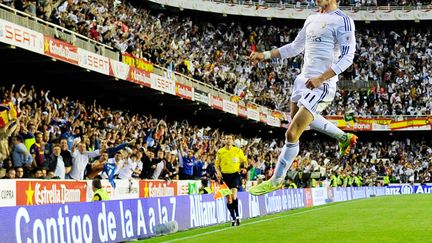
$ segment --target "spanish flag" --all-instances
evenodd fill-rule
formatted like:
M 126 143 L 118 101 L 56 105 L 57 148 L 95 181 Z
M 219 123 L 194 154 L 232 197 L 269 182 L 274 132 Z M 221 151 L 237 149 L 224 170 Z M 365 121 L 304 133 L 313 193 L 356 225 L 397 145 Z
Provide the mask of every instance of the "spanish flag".
M 225 196 L 232 194 L 231 190 L 228 187 L 224 182 L 219 188 L 214 195 L 214 199 L 216 200 L 224 197 Z
M 3 110 L 5 111 L 1 111 L 0 114 L 0 128 L 3 128 L 4 127 L 9 123 L 8 114 L 7 110 Z
M 7 102 L 9 103 L 0 103 L 0 128 L 2 128 L 9 124 L 9 123 L 17 118 L 17 113 L 15 108 L 12 102 Z

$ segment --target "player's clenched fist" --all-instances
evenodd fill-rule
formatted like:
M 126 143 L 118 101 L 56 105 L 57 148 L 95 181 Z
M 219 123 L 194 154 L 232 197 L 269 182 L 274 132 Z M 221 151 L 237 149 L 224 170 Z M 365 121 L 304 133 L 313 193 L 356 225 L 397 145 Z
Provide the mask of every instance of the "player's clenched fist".
M 252 52 L 250 56 L 250 61 L 254 63 L 256 63 L 264 60 L 265 58 L 263 53 L 259 52 Z
M 319 77 L 314 77 L 316 78 L 312 78 L 308 79 L 306 83 L 305 84 L 307 88 L 312 89 L 318 88 L 318 87 L 322 85 L 322 84 L 325 80 L 323 78 Z

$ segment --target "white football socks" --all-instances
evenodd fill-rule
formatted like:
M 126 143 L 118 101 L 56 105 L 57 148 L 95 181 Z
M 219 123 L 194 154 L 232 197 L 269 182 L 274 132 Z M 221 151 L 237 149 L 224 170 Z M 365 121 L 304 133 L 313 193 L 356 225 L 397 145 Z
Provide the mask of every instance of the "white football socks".
M 280 154 L 278 158 L 278 161 L 275 168 L 274 174 L 270 180 L 271 180 L 274 186 L 276 186 L 280 184 L 284 179 L 296 156 L 298 155 L 299 151 L 299 142 L 293 143 L 286 142 L 282 149 Z
M 338 141 L 342 141 L 346 140 L 346 133 L 340 129 L 332 123 L 324 118 L 324 117 L 318 114 L 315 114 L 315 118 L 311 124 L 310 125 L 313 129 L 323 133 L 338 140 Z

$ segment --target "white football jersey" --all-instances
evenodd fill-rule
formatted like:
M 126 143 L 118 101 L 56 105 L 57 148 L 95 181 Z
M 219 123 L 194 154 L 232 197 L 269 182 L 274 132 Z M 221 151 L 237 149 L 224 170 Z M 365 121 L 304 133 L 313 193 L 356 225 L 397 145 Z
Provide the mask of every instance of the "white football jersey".
M 354 33 L 355 29 L 354 23 L 352 19 L 344 14 L 338 8 L 335 11 L 311 15 L 307 18 L 303 27 L 293 42 L 283 46 L 279 50 L 282 58 L 289 58 L 297 55 L 304 51 L 304 61 L 302 69 L 302 74 L 306 79 L 319 76 L 330 68 L 337 74 L 339 74 L 346 70 L 353 62 L 354 54 L 356 47 L 356 42 Z M 337 80 L 337 75 L 332 79 Z

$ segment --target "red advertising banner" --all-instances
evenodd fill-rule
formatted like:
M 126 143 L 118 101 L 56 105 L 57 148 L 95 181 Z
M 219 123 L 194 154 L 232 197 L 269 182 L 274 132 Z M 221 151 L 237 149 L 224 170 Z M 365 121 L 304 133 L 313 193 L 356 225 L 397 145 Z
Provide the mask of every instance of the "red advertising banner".
M 178 195 L 177 192 L 177 181 L 170 181 L 170 182 L 163 180 L 140 180 L 139 183 L 139 197 L 142 198 L 156 197 L 167 196 L 174 196 Z
M 372 131 L 373 127 L 372 129 L 372 124 L 368 123 L 354 123 L 352 130 L 355 131 Z
M 73 64 L 78 65 L 79 61 L 79 59 L 78 48 L 65 42 L 58 40 L 55 39 L 48 36 L 44 36 L 44 53 L 47 55 L 57 59 L 60 60 Z
M 271 115 L 272 113 L 272 117 L 273 116 L 279 119 L 280 120 L 287 120 L 285 114 L 283 112 L 277 111 L 272 111 Z
M 183 98 L 190 100 L 193 100 L 194 95 L 194 91 L 193 87 L 190 87 L 186 85 L 182 84 L 178 82 L 176 82 L 176 95 Z
M 240 117 L 247 117 L 248 115 L 247 108 L 244 106 L 238 105 L 238 113 Z
M 83 181 L 67 181 L 45 180 L 25 180 L 21 181 L 16 181 L 16 206 L 27 205 L 58 204 L 62 204 L 70 202 L 87 202 L 87 183 Z
M 212 107 L 220 110 L 223 110 L 223 99 L 217 96 L 211 95 L 210 96 L 210 103 Z
M 150 73 L 140 70 L 136 68 L 131 67 L 130 74 L 130 78 L 127 80 L 129 80 L 140 85 L 143 85 L 147 87 L 151 87 L 152 83 Z
M 154 71 L 154 67 L 152 63 L 144 60 L 142 59 L 136 58 L 132 55 L 127 53 L 124 53 L 122 54 L 123 62 L 130 66 L 149 73 L 153 73 Z
M 311 188 L 306 188 L 304 189 L 305 197 L 305 207 L 312 207 L 313 205 L 313 201 Z

